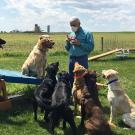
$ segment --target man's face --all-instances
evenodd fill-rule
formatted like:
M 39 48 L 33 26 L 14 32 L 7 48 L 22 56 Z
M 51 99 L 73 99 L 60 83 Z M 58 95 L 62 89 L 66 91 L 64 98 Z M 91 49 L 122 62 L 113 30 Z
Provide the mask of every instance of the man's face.
M 73 32 L 77 32 L 80 26 L 80 22 L 76 21 L 71 21 L 73 22 L 70 22 L 71 29 Z
M 78 27 L 79 28 L 80 27 L 80 23 L 77 21 L 74 21 L 70 22 L 70 24 L 71 28 L 73 26 L 74 27 Z

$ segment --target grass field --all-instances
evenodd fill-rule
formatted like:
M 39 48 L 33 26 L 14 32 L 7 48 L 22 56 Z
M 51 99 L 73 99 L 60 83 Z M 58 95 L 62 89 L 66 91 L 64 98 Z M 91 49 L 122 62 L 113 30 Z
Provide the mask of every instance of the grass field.
M 47 124 L 43 122 L 42 117 L 43 119 L 43 114 L 39 113 L 39 122 L 34 122 L 33 117 L 31 102 L 27 101 L 23 103 L 17 102 L 11 111 L 4 112 L 0 112 L 0 133 L 3 135 L 40 135 L 42 134 L 49 135 Z M 0 34 L 0 38 L 7 39 L 7 44 L 4 49 L 5 50 L 0 50 L 0 69 L 5 69 L 16 70 L 20 71 L 21 66 L 31 50 L 35 44 L 37 40 L 39 35 L 33 34 Z M 101 60 L 89 63 L 90 69 L 96 70 L 97 72 L 101 73 L 102 70 L 112 68 L 118 71 L 123 88 L 126 90 L 130 98 L 135 101 L 134 96 L 135 98 L 135 84 L 134 82 L 135 78 L 134 74 L 135 66 L 135 53 L 130 53 L 129 58 L 122 60 L 116 58 L 115 54 L 104 58 Z M 135 39 L 132 37 L 135 37 L 135 33 L 94 33 L 95 49 L 91 55 L 91 56 L 97 54 L 101 53 L 100 48 L 100 41 L 101 35 L 110 42 L 110 47 L 113 42 L 114 37 L 118 37 L 116 38 L 120 40 L 115 40 L 116 44 L 120 46 L 122 42 L 124 47 L 128 45 L 133 48 L 135 44 Z M 60 70 L 67 70 L 68 59 L 68 55 L 64 48 L 65 35 L 51 35 L 56 42 L 55 48 L 48 53 L 48 63 L 59 61 L 60 63 Z M 7 84 L 7 89 L 9 93 L 25 92 L 27 96 L 31 97 L 32 94 L 35 87 L 34 85 L 14 84 Z M 112 129 L 114 135 L 135 135 L 135 131 L 130 129 L 126 130 L 122 128 L 126 126 L 122 122 L 120 117 L 115 119 L 115 123 L 119 126 L 115 129 Z M 109 105 L 106 97 L 107 93 L 107 89 L 101 89 L 99 95 L 105 111 L 107 119 L 109 116 Z M 57 134 L 60 135 L 64 134 L 68 135 L 72 133 L 68 127 L 64 132 L 61 126 L 56 129 Z M 106 82 L 101 76 L 98 79 L 99 82 L 106 83 Z M 80 129 L 78 129 L 78 135 L 82 135 Z M 76 119 L 76 124 L 79 125 L 79 120 Z

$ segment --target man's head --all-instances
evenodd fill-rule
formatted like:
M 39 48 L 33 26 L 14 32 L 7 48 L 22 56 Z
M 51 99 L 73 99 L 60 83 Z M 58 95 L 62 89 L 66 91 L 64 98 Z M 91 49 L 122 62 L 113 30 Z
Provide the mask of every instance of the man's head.
M 77 32 L 80 27 L 80 22 L 79 18 L 75 17 L 72 17 L 70 20 L 70 25 L 73 32 Z

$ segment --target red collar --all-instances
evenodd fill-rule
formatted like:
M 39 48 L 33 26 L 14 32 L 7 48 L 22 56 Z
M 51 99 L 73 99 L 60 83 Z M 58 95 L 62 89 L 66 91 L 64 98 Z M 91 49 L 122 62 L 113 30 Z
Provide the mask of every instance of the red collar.
M 84 73 L 83 74 L 79 76 L 75 75 L 74 76 L 75 79 L 82 78 L 87 74 L 86 72 Z

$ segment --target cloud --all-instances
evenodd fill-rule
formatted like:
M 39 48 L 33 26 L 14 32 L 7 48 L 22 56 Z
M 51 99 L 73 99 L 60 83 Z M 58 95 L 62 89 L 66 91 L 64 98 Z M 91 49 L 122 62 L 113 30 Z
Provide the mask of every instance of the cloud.
M 114 31 L 121 30 L 132 30 L 135 28 L 135 24 L 134 22 L 135 18 L 134 13 L 135 15 L 135 4 L 134 0 L 114 0 L 110 1 L 106 0 L 84 0 L 86 1 L 78 0 L 25 0 L 2 0 L 5 4 L 5 5 L 4 9 L 2 6 L 2 11 L 3 11 L 0 15 L 2 16 L 0 20 L 3 20 L 3 25 L 5 20 L 7 20 L 7 16 L 10 19 L 9 22 L 12 23 L 12 28 L 16 28 L 22 30 L 31 30 L 34 28 L 34 24 L 38 24 L 42 27 L 41 28 L 45 30 L 47 25 L 51 25 L 51 30 L 54 31 L 70 31 L 68 22 L 72 15 L 73 16 L 79 16 L 82 22 L 82 25 L 89 29 L 91 28 L 92 31 L 104 31 L 106 27 L 108 31 L 116 30 Z M 6 23 L 6 24 L 8 28 L 8 23 Z

